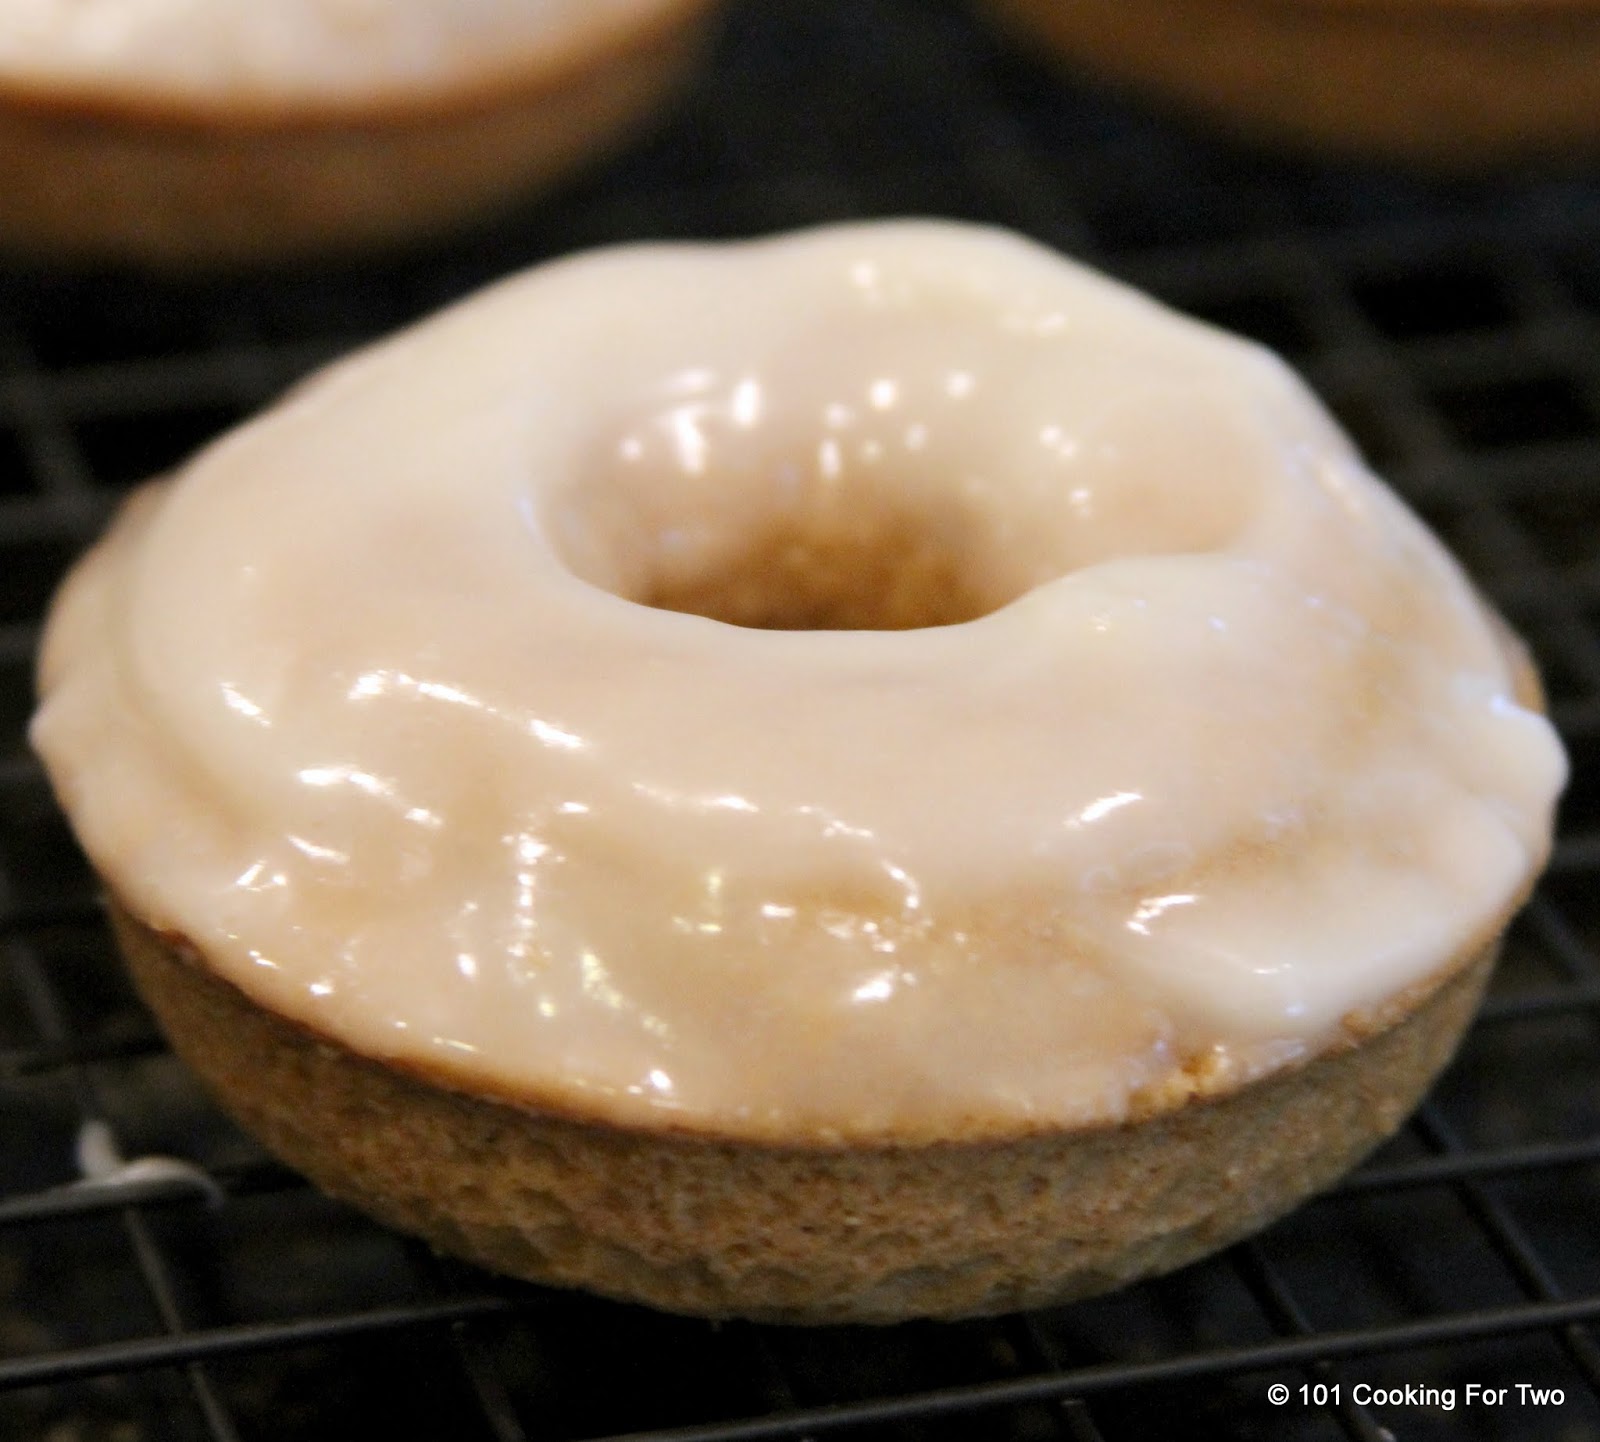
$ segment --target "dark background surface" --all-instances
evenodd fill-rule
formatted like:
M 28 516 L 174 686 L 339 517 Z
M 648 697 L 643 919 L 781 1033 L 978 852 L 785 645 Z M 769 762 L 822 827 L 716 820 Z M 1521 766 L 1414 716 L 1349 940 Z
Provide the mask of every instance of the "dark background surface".
M 76 1439 L 343 1439 L 370 1425 L 395 1438 L 547 1439 L 632 1433 L 703 1439 L 838 1434 L 863 1439 L 1400 1438 L 1600 1439 L 1600 828 L 1600 506 L 1600 168 L 1429 183 L 1356 166 L 1280 161 L 1178 127 L 1133 106 L 1068 85 L 982 31 L 957 4 L 918 0 L 770 0 L 734 6 L 710 74 L 662 128 L 614 162 L 487 232 L 389 264 L 200 284 L 0 271 L 0 1436 Z M 219 1117 L 164 1050 L 112 957 L 94 888 L 23 742 L 39 617 L 57 578 L 130 484 L 171 464 L 320 361 L 523 263 L 609 240 L 738 236 L 839 219 L 902 214 L 957 216 L 1012 226 L 1284 351 L 1530 639 L 1576 765 L 1553 869 L 1512 937 L 1486 1012 L 1420 1118 L 1358 1176 L 1254 1242 L 1164 1280 L 1073 1308 L 987 1322 L 868 1331 L 711 1326 L 502 1282 L 436 1259 L 307 1190 Z M 70 1190 L 84 1120 L 105 1121 L 124 1155 L 169 1154 L 204 1170 L 137 1176 L 114 1191 Z M 1458 1407 L 1351 1405 L 1361 1385 L 1456 1387 Z M 1461 1403 L 1468 1382 L 1512 1389 L 1501 1407 Z M 1564 1390 L 1562 1405 L 1519 1405 L 1517 1383 Z M 1299 1387 L 1342 1385 L 1344 1406 L 1306 1406 Z M 1295 1390 L 1286 1407 L 1266 1401 L 1274 1381 Z

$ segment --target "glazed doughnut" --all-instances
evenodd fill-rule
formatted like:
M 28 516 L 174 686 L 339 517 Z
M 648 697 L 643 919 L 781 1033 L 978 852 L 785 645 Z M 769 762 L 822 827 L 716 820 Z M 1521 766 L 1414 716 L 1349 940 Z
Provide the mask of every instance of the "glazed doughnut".
M 1011 236 L 949 224 L 833 228 L 755 244 L 614 249 L 517 276 L 325 372 L 137 498 L 64 588 L 47 627 L 34 741 L 114 903 L 135 974 L 179 1049 L 268 1143 L 334 1193 L 491 1266 L 686 1310 L 818 1320 L 980 1312 L 1072 1295 L 1183 1261 L 1271 1218 L 1392 1131 L 1456 1044 L 1503 928 L 1545 858 L 1564 761 L 1523 654 L 1432 537 L 1370 473 L 1322 410 L 1279 361 Z
M 1451 169 L 1471 169 L 1528 155 L 1592 150 L 1600 136 L 1600 6 L 1586 0 L 1189 0 L 982 0 L 985 6 L 1033 45 L 1083 71 L 1142 91 L 1252 137 L 1298 148 L 1398 159 Z
M 617 140 L 679 86 L 698 50 L 711 0 L 283 0 L 253 6 L 206 0 L 14 0 L 0 18 L 0 247 L 27 255 L 183 265 L 270 261 L 420 237 L 482 216 L 547 184 Z

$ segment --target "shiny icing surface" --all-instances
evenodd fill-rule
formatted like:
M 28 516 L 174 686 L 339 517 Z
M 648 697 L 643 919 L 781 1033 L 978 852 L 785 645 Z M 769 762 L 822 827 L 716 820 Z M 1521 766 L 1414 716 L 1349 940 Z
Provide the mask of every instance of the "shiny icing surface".
M 559 63 L 562 57 L 675 11 L 675 0 L 259 0 L 7 0 L 0 8 L 0 80 L 13 86 L 77 90 L 87 95 L 236 101 L 321 100 L 344 104 L 413 93 L 418 88 L 525 74 L 531 62 Z
M 743 246 L 606 251 L 521 275 L 327 371 L 136 500 L 63 590 L 48 628 L 34 738 L 89 854 L 136 915 L 185 937 L 250 996 L 355 1048 L 473 1088 L 602 1118 L 752 1137 L 906 1139 L 1003 1133 L 1135 1114 L 1198 1070 L 1231 1085 L 1302 1056 L 1487 939 L 1543 861 L 1565 761 L 1548 722 L 1519 701 L 1514 649 L 1430 534 L 1370 474 L 1310 395 L 1279 362 L 1017 239 L 953 225 L 901 224 L 827 230 Z

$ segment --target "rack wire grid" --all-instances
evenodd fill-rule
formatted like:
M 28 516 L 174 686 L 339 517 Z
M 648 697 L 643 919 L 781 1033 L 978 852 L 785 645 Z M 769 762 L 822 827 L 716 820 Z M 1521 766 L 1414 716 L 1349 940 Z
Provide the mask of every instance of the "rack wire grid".
M 706 79 L 659 130 L 605 167 L 487 232 L 384 265 L 206 282 L 0 272 L 0 1434 L 65 1442 L 438 1436 L 499 1442 L 626 1435 L 703 1442 L 842 1435 L 875 1439 L 1400 1438 L 1600 1439 L 1600 769 L 1600 168 L 1446 184 L 1351 167 L 1272 160 L 1071 83 L 990 33 L 954 0 L 753 0 L 731 12 Z M 806 1330 L 695 1322 L 501 1281 L 439 1259 L 323 1198 L 265 1157 L 218 1114 L 167 1051 L 114 960 L 95 887 L 24 741 L 40 616 L 55 583 L 131 483 L 163 470 L 319 362 L 518 265 L 623 238 L 739 236 L 828 220 L 905 212 L 992 220 L 1028 233 L 1285 352 L 1532 643 L 1576 766 L 1552 871 L 1513 931 L 1490 999 L 1459 1058 L 1405 1132 L 1352 1177 L 1257 1239 L 1164 1279 L 1063 1309 L 964 1324 Z M 1397 1395 L 1405 1386 L 1454 1389 L 1455 1408 Z

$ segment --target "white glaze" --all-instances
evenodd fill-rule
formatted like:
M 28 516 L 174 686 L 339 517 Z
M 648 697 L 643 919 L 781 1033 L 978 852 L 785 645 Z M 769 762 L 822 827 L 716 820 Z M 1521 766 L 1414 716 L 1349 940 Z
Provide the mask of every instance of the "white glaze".
M 1485 938 L 1543 860 L 1565 762 L 1550 726 L 1515 700 L 1515 662 L 1452 561 L 1378 481 L 1281 363 L 1009 236 L 951 226 L 907 224 L 827 230 L 741 248 L 683 247 L 606 252 L 522 275 L 332 369 L 144 495 L 65 588 L 49 627 L 34 738 L 91 857 L 140 917 L 186 935 L 248 994 L 369 1054 L 420 1062 L 460 1081 L 619 1120 L 660 1120 L 737 1135 L 918 1138 L 1111 1118 L 1198 1056 L 1241 1078 L 1322 1046 L 1348 1013 L 1380 1005 Z M 967 581 L 1001 608 L 968 623 L 898 632 L 751 630 L 624 599 L 663 577 L 714 571 L 784 513 L 823 528 L 876 510 L 935 518 Z
M 14 87 L 79 93 L 88 97 L 262 103 L 293 101 L 350 105 L 523 77 L 536 65 L 551 65 L 674 11 L 677 0 L 259 0 L 8 0 L 0 9 L 0 81 Z

